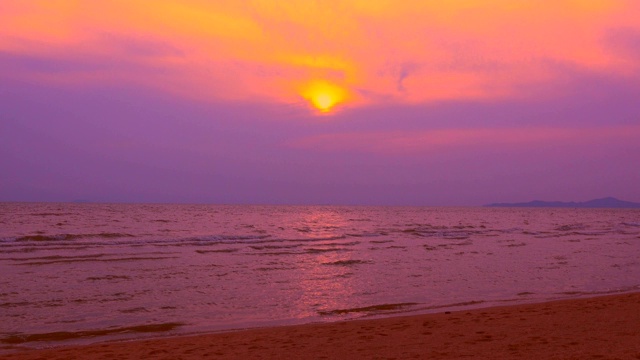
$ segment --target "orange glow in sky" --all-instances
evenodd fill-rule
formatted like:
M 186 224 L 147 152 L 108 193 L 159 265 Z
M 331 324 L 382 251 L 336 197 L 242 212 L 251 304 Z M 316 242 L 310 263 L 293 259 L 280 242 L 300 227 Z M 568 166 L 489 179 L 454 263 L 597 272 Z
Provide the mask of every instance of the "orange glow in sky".
M 14 78 L 79 86 L 90 83 L 131 83 L 192 98 L 241 101 L 261 100 L 286 104 L 310 104 L 320 112 L 328 113 L 336 106 L 364 106 L 377 103 L 423 103 L 447 100 L 485 100 L 536 95 L 533 89 L 561 82 L 566 69 L 627 75 L 638 71 L 639 63 L 613 40 L 619 31 L 640 31 L 640 3 L 635 0 L 491 0 L 487 1 L 439 0 L 355 0 L 299 1 L 277 0 L 214 1 L 194 0 L 118 0 L 103 2 L 84 0 L 8 0 L 0 3 L 0 53 L 66 64 L 63 71 L 52 72 L 17 68 L 2 74 Z

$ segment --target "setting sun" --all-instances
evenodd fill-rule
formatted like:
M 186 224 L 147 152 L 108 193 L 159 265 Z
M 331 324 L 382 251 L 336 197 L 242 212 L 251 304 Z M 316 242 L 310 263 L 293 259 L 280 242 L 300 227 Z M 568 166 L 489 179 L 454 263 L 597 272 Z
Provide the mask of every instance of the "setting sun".
M 330 94 L 326 93 L 320 93 L 312 98 L 313 105 L 317 108 L 322 111 L 328 111 L 335 104 L 335 100 L 334 99 Z
M 314 81 L 307 86 L 302 93 L 302 96 L 309 101 L 314 108 L 321 112 L 329 112 L 336 105 L 346 99 L 348 93 L 344 89 L 334 84 L 324 81 Z

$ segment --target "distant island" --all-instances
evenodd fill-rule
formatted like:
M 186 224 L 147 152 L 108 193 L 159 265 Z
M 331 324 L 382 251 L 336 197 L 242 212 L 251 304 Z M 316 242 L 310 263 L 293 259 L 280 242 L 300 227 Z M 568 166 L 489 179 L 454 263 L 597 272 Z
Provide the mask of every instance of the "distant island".
M 624 201 L 611 197 L 605 197 L 607 198 L 596 199 L 584 202 L 539 201 L 539 200 L 523 203 L 496 203 L 484 205 L 486 207 L 541 207 L 564 208 L 640 208 L 640 203 Z

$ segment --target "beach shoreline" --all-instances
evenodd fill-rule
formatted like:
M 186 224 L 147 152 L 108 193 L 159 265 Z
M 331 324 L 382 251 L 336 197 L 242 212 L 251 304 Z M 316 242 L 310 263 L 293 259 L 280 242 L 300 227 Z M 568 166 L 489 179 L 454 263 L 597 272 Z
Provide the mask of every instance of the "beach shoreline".
M 175 337 L 113 342 L 35 350 L 24 350 L 0 355 L 0 359 L 13 360 L 60 359 L 214 359 L 270 359 L 289 358 L 312 359 L 412 359 L 456 359 L 468 357 L 478 359 L 541 359 L 640 359 L 640 293 L 631 293 L 574 299 L 417 315 L 327 323 L 319 323 Z

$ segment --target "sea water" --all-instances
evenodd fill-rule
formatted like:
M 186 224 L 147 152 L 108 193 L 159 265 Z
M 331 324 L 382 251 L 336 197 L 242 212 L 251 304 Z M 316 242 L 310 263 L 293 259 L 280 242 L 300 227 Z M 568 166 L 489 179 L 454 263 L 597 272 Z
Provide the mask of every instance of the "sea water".
M 627 292 L 640 290 L 640 210 L 598 209 L 371 207 L 339 206 L 260 206 L 113 204 L 0 203 L 0 350 L 9 351 L 25 347 L 52 346 L 155 336 L 167 336 L 258 327 L 411 314 Z

